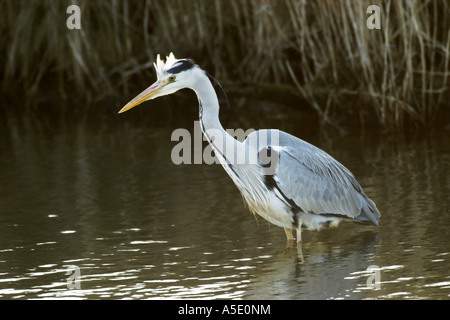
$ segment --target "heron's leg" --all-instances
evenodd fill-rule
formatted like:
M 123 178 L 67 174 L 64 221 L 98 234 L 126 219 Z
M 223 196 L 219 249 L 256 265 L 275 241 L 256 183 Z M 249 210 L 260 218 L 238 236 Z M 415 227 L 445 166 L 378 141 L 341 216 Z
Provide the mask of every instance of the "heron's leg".
M 285 233 L 288 241 L 293 241 L 294 239 L 294 237 L 293 237 L 291 229 L 284 228 Z
M 301 237 L 301 223 L 300 223 L 297 229 L 297 243 L 301 243 L 302 242 Z
M 301 242 L 297 242 L 297 252 L 299 260 L 300 263 L 304 263 L 304 259 L 302 247 L 302 243 Z

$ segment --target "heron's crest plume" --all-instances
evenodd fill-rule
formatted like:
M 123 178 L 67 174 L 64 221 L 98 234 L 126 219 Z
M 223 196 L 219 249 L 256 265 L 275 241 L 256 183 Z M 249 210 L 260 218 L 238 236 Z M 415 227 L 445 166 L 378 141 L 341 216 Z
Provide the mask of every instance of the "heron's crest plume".
M 171 69 L 176 66 L 178 62 L 182 61 L 183 60 L 176 59 L 173 53 L 171 52 L 168 57 L 167 55 L 165 63 L 161 58 L 159 53 L 157 56 L 156 61 L 154 64 L 158 79 L 160 78 L 167 73 L 167 71 Z
M 172 51 L 166 58 L 165 63 L 161 58 L 159 53 L 157 56 L 156 63 L 155 61 L 154 65 L 157 75 L 158 80 L 160 79 L 169 72 L 182 68 L 181 64 L 186 63 L 188 68 L 195 64 L 191 59 L 176 59 Z M 230 109 L 230 105 L 229 100 L 226 93 L 224 89 L 218 80 L 212 76 L 212 75 L 205 71 L 205 74 L 217 83 L 224 95 L 228 109 Z

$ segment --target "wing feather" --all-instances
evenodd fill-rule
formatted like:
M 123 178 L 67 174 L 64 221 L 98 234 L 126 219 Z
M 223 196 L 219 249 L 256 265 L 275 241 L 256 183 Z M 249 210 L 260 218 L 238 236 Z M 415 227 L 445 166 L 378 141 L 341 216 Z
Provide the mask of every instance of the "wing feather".
M 279 163 L 274 179 L 279 189 L 290 199 L 304 211 L 309 213 L 339 215 L 354 219 L 369 220 L 377 225 L 380 214 L 375 205 L 365 194 L 362 188 L 348 169 L 324 151 L 304 141 L 279 130 L 279 141 L 277 151 L 279 155 Z

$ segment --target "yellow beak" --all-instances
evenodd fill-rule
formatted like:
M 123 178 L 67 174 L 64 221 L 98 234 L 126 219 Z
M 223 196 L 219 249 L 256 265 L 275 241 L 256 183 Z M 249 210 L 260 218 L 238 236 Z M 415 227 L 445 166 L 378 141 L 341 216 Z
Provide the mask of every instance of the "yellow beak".
M 137 96 L 125 105 L 118 113 L 122 113 L 128 110 L 157 95 L 164 86 L 159 80 L 142 92 Z

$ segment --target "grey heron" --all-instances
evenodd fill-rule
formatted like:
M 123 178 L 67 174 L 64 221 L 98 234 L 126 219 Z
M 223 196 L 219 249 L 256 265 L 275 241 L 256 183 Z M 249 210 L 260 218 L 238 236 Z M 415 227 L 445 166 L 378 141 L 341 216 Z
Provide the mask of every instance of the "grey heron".
M 196 93 L 199 103 L 199 115 L 202 132 L 210 144 L 220 162 L 241 193 L 251 212 L 284 229 L 288 240 L 294 240 L 291 230 L 296 230 L 297 242 L 301 242 L 301 227 L 317 230 L 327 226 L 337 226 L 342 219 L 365 220 L 378 225 L 380 214 L 374 202 L 367 197 L 362 188 L 349 170 L 327 153 L 311 144 L 285 132 L 273 129 L 253 131 L 242 143 L 235 139 L 225 131 L 219 120 L 219 103 L 216 93 L 207 73 L 189 59 L 176 59 L 171 52 L 164 63 L 158 54 L 155 65 L 157 81 L 138 95 L 122 108 L 119 113 L 124 112 L 148 100 L 173 93 L 184 88 L 192 89 Z M 243 156 L 244 161 L 236 161 L 237 157 Z

